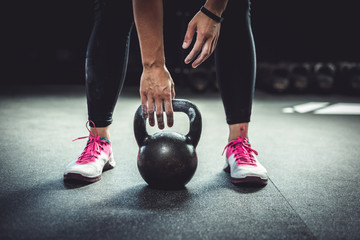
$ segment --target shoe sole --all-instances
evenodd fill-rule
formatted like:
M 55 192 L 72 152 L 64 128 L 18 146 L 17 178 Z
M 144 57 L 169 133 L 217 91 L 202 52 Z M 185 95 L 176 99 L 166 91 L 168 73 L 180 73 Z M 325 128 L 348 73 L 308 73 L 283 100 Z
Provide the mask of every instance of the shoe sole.
M 253 176 L 247 176 L 244 178 L 236 178 L 230 177 L 230 181 L 234 184 L 253 184 L 260 185 L 264 186 L 267 185 L 268 179 L 263 179 L 259 177 Z M 229 166 L 224 169 L 225 172 L 230 173 L 230 166 Z
M 96 182 L 100 180 L 102 176 L 101 173 L 99 176 L 93 177 L 88 177 L 84 176 L 79 173 L 68 173 L 64 175 L 64 179 L 65 181 L 70 180 L 74 180 L 78 181 L 91 183 Z M 109 170 L 114 168 L 115 167 L 110 164 L 110 161 L 109 161 L 104 165 L 102 173 L 103 172 Z

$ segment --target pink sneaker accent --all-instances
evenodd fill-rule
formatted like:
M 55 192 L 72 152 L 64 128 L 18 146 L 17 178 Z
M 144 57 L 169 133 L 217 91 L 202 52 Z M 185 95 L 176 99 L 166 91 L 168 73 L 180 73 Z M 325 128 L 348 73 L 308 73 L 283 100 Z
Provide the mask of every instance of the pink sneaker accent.
M 245 138 L 245 132 L 241 130 L 241 136 L 236 138 L 237 139 L 230 142 L 226 145 L 223 151 L 223 154 L 227 149 L 226 153 L 226 157 L 229 158 L 233 153 L 237 165 L 246 165 L 257 166 L 253 153 L 257 155 L 258 155 L 258 152 L 251 148 L 251 146 L 249 140 Z
M 85 148 L 80 156 L 76 162 L 76 163 L 81 164 L 86 164 L 91 162 L 95 162 L 95 161 L 101 153 L 101 152 L 105 152 L 107 156 L 109 156 L 110 158 L 111 152 L 111 145 L 109 141 L 102 139 L 98 136 L 95 124 L 91 121 L 90 121 L 93 125 L 97 135 L 93 135 L 91 131 L 89 129 L 87 125 L 86 126 L 90 134 L 90 136 L 79 137 L 79 138 L 72 140 L 75 141 L 81 139 L 89 138 L 89 139 Z
M 250 183 L 255 184 L 266 185 L 268 180 L 268 176 L 266 170 L 257 159 L 255 155 L 258 155 L 257 151 L 251 148 L 251 146 L 247 138 L 245 138 L 245 132 L 243 128 L 241 128 L 241 136 L 227 144 L 224 149 L 223 155 L 226 149 L 226 156 L 224 170 L 225 171 L 230 173 L 230 177 L 231 182 L 235 184 L 244 183 Z
M 64 174 L 64 179 L 67 180 L 67 179 L 78 180 L 88 182 L 95 182 L 101 179 L 102 172 L 106 170 L 114 168 L 116 164 L 113 156 L 111 144 L 109 140 L 99 137 L 94 122 L 90 121 L 89 120 L 86 124 L 87 129 L 91 135 L 83 137 L 72 140 L 75 141 L 81 139 L 89 138 L 88 139 L 87 145 L 78 159 L 71 162 L 67 165 Z M 93 124 L 95 131 L 95 136 L 88 127 L 89 122 Z

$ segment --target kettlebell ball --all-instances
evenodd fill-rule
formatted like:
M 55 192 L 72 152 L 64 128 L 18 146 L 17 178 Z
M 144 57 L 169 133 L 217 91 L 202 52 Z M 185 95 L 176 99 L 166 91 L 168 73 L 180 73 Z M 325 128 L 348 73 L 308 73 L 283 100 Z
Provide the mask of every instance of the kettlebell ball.
M 141 106 L 139 106 L 135 114 L 134 121 L 134 133 L 139 149 L 137 159 L 137 163 L 138 169 L 142 177 L 148 184 L 151 188 L 166 189 L 179 189 L 184 188 L 186 184 L 190 181 L 196 171 L 198 159 L 195 150 L 200 138 L 202 127 L 201 113 L 196 106 L 188 100 L 180 99 L 174 99 L 172 102 L 174 112 L 184 112 L 189 117 L 190 127 L 188 134 L 184 135 L 176 132 L 166 131 L 162 131 L 149 135 L 146 130 L 146 120 L 143 116 Z

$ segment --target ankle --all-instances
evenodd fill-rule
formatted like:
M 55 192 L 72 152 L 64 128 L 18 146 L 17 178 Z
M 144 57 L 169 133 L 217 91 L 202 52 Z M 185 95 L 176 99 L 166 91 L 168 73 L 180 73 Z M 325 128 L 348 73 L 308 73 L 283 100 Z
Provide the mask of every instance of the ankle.
M 98 126 L 96 129 L 91 127 L 91 129 L 90 129 L 92 134 L 95 135 L 96 135 L 96 134 L 102 138 L 106 138 L 106 139 L 110 140 L 110 130 L 109 126 L 107 127 L 102 127 L 98 128 Z
M 238 124 L 233 124 L 229 125 L 229 135 L 228 140 L 229 142 L 235 140 L 239 137 L 243 136 L 248 139 L 248 133 L 249 123 L 236 123 Z

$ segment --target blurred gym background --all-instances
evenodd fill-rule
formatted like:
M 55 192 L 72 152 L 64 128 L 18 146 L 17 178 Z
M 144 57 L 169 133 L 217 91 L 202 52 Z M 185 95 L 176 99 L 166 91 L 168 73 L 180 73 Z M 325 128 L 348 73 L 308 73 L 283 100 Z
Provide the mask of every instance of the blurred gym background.
M 308 93 L 325 94 L 334 93 L 360 95 L 360 36 L 358 29 L 360 18 L 355 0 L 319 0 L 315 1 L 301 0 L 253 0 L 252 5 L 252 26 L 256 44 L 258 67 L 256 88 L 276 94 L 295 93 Z M 31 1 L 13 0 L 2 4 L 2 43 L 1 85 L 70 84 L 83 85 L 85 80 L 84 73 L 84 62 L 86 47 L 93 23 L 92 0 L 65 0 L 57 1 L 35 0 Z M 196 69 L 192 69 L 182 62 L 188 52 L 181 49 L 181 44 L 186 30 L 187 24 L 203 3 L 203 0 L 182 1 L 168 0 L 165 4 L 165 21 L 164 25 L 167 65 L 174 78 L 177 88 L 187 88 L 199 93 L 218 90 L 215 78 L 214 59 L 210 58 L 206 63 Z M 138 86 L 141 69 L 140 56 L 136 31 L 133 30 L 127 79 L 124 86 Z

